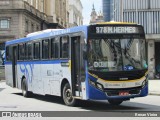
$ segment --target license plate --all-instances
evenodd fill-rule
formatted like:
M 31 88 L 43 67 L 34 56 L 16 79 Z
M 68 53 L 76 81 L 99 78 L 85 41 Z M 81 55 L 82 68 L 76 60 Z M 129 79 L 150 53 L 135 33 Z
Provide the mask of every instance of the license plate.
M 119 92 L 119 96 L 128 96 L 129 94 L 129 92 L 125 91 L 121 91 L 123 92 Z

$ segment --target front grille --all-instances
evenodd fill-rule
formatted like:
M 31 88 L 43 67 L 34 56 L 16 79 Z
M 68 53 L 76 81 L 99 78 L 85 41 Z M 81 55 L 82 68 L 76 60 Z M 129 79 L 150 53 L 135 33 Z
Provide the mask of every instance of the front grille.
M 119 92 L 124 92 L 122 91 L 127 92 L 128 92 L 130 96 L 131 95 L 135 95 L 140 94 L 141 90 L 142 89 L 136 88 L 134 89 L 128 89 L 124 90 L 126 89 L 113 90 L 105 90 L 105 93 L 109 96 L 119 96 Z
M 105 72 L 101 71 L 103 72 L 99 71 L 89 71 L 90 73 L 95 75 L 104 80 L 108 80 L 115 81 L 120 80 L 122 78 L 123 79 L 124 78 L 128 78 L 126 80 L 122 80 L 120 81 L 132 80 L 139 79 L 143 77 L 145 75 L 146 71 L 147 70 L 138 70 L 136 71 L 123 71 L 109 72 Z

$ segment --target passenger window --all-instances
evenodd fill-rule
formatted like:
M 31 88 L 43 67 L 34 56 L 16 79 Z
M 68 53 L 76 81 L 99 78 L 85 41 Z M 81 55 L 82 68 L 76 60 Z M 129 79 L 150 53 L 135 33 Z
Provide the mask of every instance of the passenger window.
M 18 60 L 24 60 L 25 58 L 25 45 L 23 44 L 19 44 L 19 50 L 18 54 L 19 52 L 18 56 Z
M 49 59 L 49 40 L 47 39 L 48 40 L 43 40 L 42 43 L 42 59 Z
M 33 52 L 32 48 L 32 44 L 31 43 L 27 43 L 26 48 L 27 46 L 27 58 L 28 60 L 32 60 L 33 56 L 32 55 L 32 50 Z
M 60 58 L 59 57 L 59 39 L 58 38 L 55 38 L 51 39 L 51 58 L 56 59 Z
M 36 60 L 40 59 L 40 43 L 38 42 L 36 43 L 34 43 L 34 59 Z
M 63 37 L 61 37 L 61 41 L 60 48 L 61 48 L 60 53 L 60 58 L 69 58 L 69 37 L 67 36 Z

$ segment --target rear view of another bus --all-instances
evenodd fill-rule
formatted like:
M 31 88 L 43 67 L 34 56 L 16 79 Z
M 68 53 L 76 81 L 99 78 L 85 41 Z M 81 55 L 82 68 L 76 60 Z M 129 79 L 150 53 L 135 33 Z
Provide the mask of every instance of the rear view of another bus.
M 124 101 L 132 99 L 131 98 L 147 96 L 148 92 L 148 73 L 146 54 L 146 45 L 145 34 L 142 26 L 132 23 L 107 22 L 109 23 L 104 23 L 92 25 L 89 27 L 88 46 L 88 79 L 89 83 L 88 88 L 88 98 L 95 100 L 103 100 L 108 99 L 109 103 L 118 105 Z

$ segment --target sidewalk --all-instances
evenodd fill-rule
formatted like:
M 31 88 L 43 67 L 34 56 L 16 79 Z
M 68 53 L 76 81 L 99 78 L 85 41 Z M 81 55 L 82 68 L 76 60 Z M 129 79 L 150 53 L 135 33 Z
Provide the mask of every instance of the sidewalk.
M 152 95 L 159 95 L 160 97 L 160 80 L 149 80 L 149 94 Z

